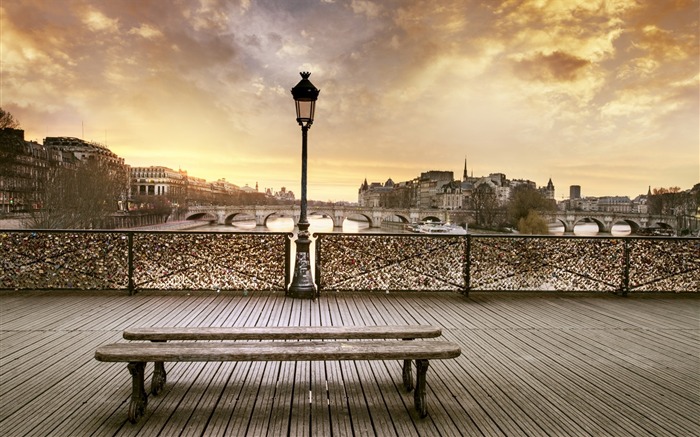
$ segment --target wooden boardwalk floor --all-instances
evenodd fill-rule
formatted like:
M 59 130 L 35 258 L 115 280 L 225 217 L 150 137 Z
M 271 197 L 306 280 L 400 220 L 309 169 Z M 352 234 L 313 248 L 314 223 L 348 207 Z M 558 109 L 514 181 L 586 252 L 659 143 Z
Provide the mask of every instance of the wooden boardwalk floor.
M 112 292 L 0 292 L 0 436 L 13 436 L 505 436 L 700 436 L 700 298 L 695 295 L 654 294 L 633 296 L 495 293 L 472 293 L 468 298 L 452 293 L 326 293 L 316 302 L 288 299 L 277 293 L 143 293 L 133 296 Z M 428 373 L 428 417 L 420 419 L 413 408 L 412 395 L 402 388 L 400 362 L 167 363 L 168 380 L 164 393 L 150 397 L 145 417 L 136 425 L 126 421 L 131 382 L 125 364 L 97 362 L 93 357 L 98 345 L 120 341 L 122 329 L 132 326 L 279 326 L 302 325 L 380 325 L 384 324 L 431 324 L 443 327 L 443 338 L 461 344 L 463 354 L 455 360 L 432 361 Z

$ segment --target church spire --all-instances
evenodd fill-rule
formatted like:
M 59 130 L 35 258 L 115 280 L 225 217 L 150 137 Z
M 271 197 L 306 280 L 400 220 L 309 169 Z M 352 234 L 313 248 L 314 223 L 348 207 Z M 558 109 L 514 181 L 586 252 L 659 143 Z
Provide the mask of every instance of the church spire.
M 467 170 L 467 159 L 465 155 L 464 165 L 463 176 L 463 182 L 467 181 L 468 177 Z

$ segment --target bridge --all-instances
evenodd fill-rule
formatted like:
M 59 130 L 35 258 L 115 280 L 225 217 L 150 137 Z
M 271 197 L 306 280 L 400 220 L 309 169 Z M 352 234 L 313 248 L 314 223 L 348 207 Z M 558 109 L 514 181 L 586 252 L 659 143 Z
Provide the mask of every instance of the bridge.
M 329 206 L 309 206 L 307 210 L 308 216 L 317 215 L 324 216 L 331 219 L 334 227 L 341 227 L 346 218 L 365 218 L 371 228 L 380 228 L 384 223 L 407 224 L 430 220 L 436 220 L 459 224 L 469 212 L 468 210 L 453 210 L 406 208 L 389 208 L 327 205 Z M 677 230 L 679 225 L 676 217 L 633 213 L 590 211 L 559 211 L 551 214 L 545 214 L 545 218 L 550 224 L 562 224 L 567 232 L 572 232 L 576 225 L 582 223 L 595 223 L 601 233 L 610 233 L 614 224 L 628 224 L 634 234 L 639 228 L 652 227 L 667 228 Z M 209 221 L 216 224 L 227 225 L 238 220 L 255 220 L 256 226 L 265 226 L 270 218 L 290 217 L 297 224 L 300 217 L 300 207 L 296 205 L 252 205 L 238 206 L 201 205 L 189 207 L 178 219 Z
M 599 232 L 603 232 L 610 233 L 614 224 L 626 224 L 630 226 L 633 234 L 637 232 L 640 228 L 653 227 L 666 228 L 675 230 L 679 229 L 676 216 L 666 216 L 635 213 L 606 212 L 598 211 L 560 211 L 553 214 L 546 214 L 545 217 L 549 223 L 556 224 L 561 224 L 565 227 L 565 232 L 573 232 L 575 225 L 582 223 L 594 223 L 598 226 Z
M 353 206 L 311 206 L 307 207 L 307 214 L 327 217 L 331 219 L 334 227 L 341 227 L 345 219 L 349 218 L 366 219 L 372 228 L 380 228 L 384 222 L 401 224 L 416 223 L 427 220 L 451 222 L 451 211 L 434 209 L 422 209 L 416 208 L 410 209 L 376 208 Z M 266 205 L 222 206 L 212 205 L 210 206 L 192 206 L 179 217 L 179 219 L 193 220 L 207 220 L 219 224 L 230 224 L 237 220 L 254 219 L 257 226 L 265 226 L 270 218 L 291 217 L 296 225 L 300 218 L 300 207 L 296 205 Z

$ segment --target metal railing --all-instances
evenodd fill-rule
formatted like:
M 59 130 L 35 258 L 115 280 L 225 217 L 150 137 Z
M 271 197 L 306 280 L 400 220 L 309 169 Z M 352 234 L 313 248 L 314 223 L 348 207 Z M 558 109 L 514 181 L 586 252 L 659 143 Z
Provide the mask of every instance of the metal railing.
M 415 290 L 419 291 L 452 290 L 461 292 L 515 290 L 597 291 L 627 293 L 633 291 L 658 291 L 691 292 L 700 290 L 700 239 L 696 238 L 527 236 L 470 235 L 464 236 L 349 234 L 318 234 L 316 242 L 317 286 L 320 291 L 362 290 L 375 291 Z
M 285 290 L 287 285 L 289 250 L 289 233 L 154 232 L 138 231 L 0 231 L 0 289 L 125 289 L 132 293 L 137 290 L 185 290 L 200 289 L 223 290 Z
M 593 291 L 622 293 L 651 291 L 692 292 L 700 291 L 700 238 L 456 235 L 323 233 L 315 235 L 315 281 L 319 291 L 454 291 L 458 292 L 514 290 Z M 127 290 L 132 293 L 138 290 L 258 290 L 284 291 L 288 287 L 291 267 L 290 233 L 276 233 L 109 231 L 60 231 L 0 230 L 0 289 Z

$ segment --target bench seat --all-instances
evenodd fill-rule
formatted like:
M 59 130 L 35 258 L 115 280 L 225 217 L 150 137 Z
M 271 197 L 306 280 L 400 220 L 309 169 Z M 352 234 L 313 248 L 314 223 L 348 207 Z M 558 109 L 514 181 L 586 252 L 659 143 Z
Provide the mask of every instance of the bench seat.
M 118 343 L 101 346 L 95 351 L 95 358 L 100 361 L 111 362 L 128 362 L 128 368 L 132 376 L 132 393 L 128 417 L 133 424 L 143 415 L 147 402 L 147 395 L 144 388 L 144 372 L 146 362 L 226 361 L 324 361 L 347 360 L 416 360 L 416 379 L 414 397 L 414 403 L 421 417 L 425 417 L 427 413 L 425 398 L 426 374 L 430 359 L 445 359 L 454 358 L 462 354 L 459 345 L 444 341 L 423 341 L 370 340 L 366 341 L 330 341 L 259 342 L 163 343 Z

